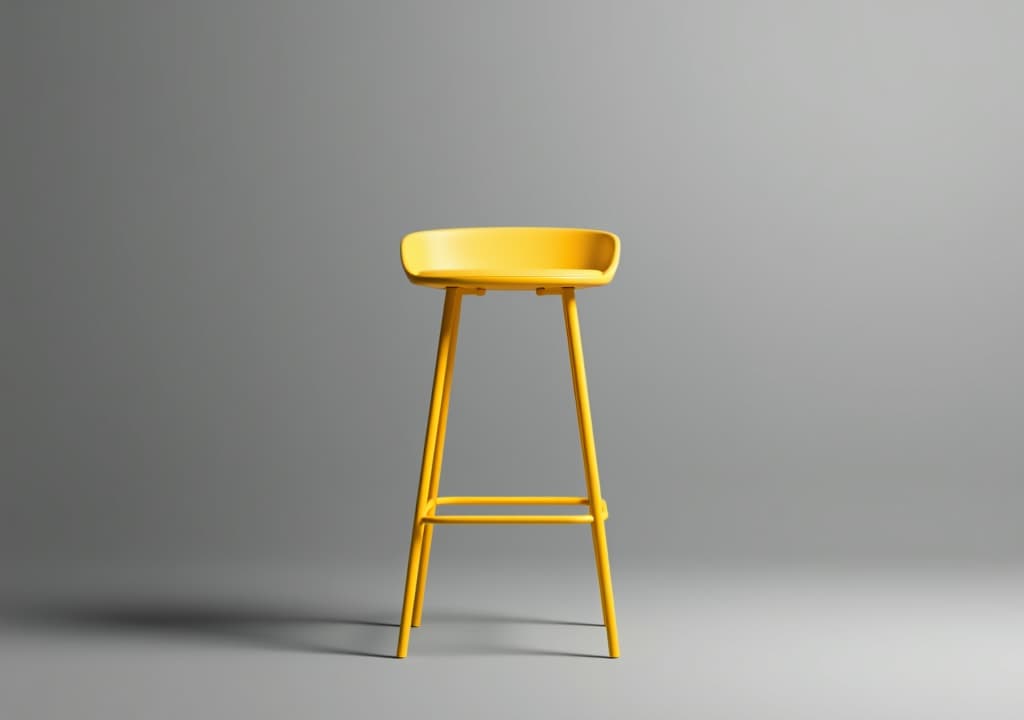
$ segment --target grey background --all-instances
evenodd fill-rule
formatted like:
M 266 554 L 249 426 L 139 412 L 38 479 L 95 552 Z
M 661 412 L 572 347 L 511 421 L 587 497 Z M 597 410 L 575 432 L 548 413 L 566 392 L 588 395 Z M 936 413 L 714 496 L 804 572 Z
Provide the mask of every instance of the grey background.
M 3 718 L 362 717 L 606 717 L 795 720 L 1018 720 L 1024 716 L 1024 525 L 1022 269 L 1024 265 L 1023 4 L 1015 2 L 470 2 L 65 2 L 0 3 L 0 694 Z M 547 224 L 608 228 L 623 237 L 622 265 L 613 285 L 578 295 L 603 481 L 623 657 L 607 662 L 588 533 L 576 527 L 444 527 L 436 533 L 424 618 L 405 661 L 392 661 L 442 296 L 407 283 L 397 257 L 401 235 L 419 228 L 482 224 Z M 442 493 L 578 494 L 584 488 L 558 299 L 494 293 L 465 300 Z
M 406 283 L 398 259 L 398 239 L 412 229 L 457 225 L 540 224 L 607 228 L 623 238 L 622 266 L 611 287 L 580 293 L 581 312 L 614 568 L 845 566 L 1017 566 L 1024 559 L 1022 426 L 1024 173 L 1021 4 L 991 2 L 442 2 L 16 2 L 4 4 L 4 134 L 2 559 L 7 590 L 108 577 L 142 587 L 154 577 L 183 584 L 227 572 L 273 586 L 275 574 L 306 568 L 341 578 L 359 568 L 380 568 L 401 583 L 442 297 Z M 560 312 L 555 298 L 496 293 L 465 301 L 443 493 L 577 493 L 582 482 Z M 498 564 L 589 568 L 589 540 L 575 528 L 453 528 L 440 531 L 435 558 L 447 569 Z

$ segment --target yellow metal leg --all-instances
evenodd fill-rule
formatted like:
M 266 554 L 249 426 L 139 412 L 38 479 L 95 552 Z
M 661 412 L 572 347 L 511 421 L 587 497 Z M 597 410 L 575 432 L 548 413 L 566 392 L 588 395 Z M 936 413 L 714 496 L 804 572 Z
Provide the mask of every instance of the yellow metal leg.
M 594 518 L 592 525 L 592 537 L 610 658 L 620 657 L 612 584 L 603 514 L 604 502 L 601 496 L 596 451 L 594 441 L 575 294 L 574 288 L 563 288 L 562 301 L 576 404 L 581 446 L 591 514 Z
M 433 465 L 441 420 L 443 398 L 445 394 L 446 372 L 453 335 L 453 322 L 457 317 L 461 297 L 459 289 L 449 287 L 446 292 L 436 359 L 435 372 L 422 461 L 421 473 L 412 531 L 403 605 L 396 656 L 400 658 L 406 657 L 414 605 L 420 561 L 426 525 L 423 521 L 426 511 L 433 473 Z
M 438 498 L 439 482 L 442 468 L 445 445 L 447 421 L 457 345 L 459 324 L 461 309 L 461 291 L 457 294 L 452 309 L 452 316 L 450 320 L 450 332 L 437 432 L 431 470 L 430 484 L 428 494 L 428 502 Z M 423 599 L 427 580 L 434 527 L 431 522 L 425 526 L 418 572 L 412 621 L 412 627 L 419 627 L 422 621 Z M 434 515 L 433 505 L 428 510 L 427 515 Z

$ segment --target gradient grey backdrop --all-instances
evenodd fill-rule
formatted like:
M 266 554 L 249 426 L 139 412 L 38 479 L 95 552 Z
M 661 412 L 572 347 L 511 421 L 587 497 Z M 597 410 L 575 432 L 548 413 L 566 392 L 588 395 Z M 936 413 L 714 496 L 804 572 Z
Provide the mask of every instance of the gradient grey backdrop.
M 621 270 L 611 287 L 579 294 L 614 568 L 682 569 L 701 566 L 968 566 L 1024 562 L 1023 397 L 1024 127 L 1022 5 L 1010 2 L 517 2 L 16 2 L 4 4 L 3 181 L 3 451 L 0 547 L 7 590 L 113 573 L 129 585 L 160 577 L 183 585 L 222 571 L 272 585 L 276 573 L 305 567 L 337 577 L 369 567 L 392 574 L 396 603 L 405 561 L 442 295 L 407 284 L 397 256 L 400 236 L 417 228 L 483 224 L 546 224 L 608 228 L 623 238 Z M 558 300 L 494 293 L 465 301 L 443 492 L 576 493 L 583 486 Z M 449 528 L 438 534 L 436 562 L 451 569 L 488 563 L 587 568 L 590 539 L 576 528 Z

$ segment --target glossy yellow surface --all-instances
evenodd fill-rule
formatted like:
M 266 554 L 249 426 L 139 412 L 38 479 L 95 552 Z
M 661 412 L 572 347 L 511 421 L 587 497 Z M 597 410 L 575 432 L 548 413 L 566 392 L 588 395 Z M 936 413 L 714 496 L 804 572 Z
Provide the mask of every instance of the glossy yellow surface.
M 605 285 L 613 278 L 619 259 L 619 240 L 616 235 L 601 230 L 539 227 L 485 227 L 481 228 L 455 228 L 418 231 L 403 237 L 401 255 L 404 270 L 412 283 L 436 288 L 458 287 L 500 290 L 519 290 L 546 287 L 585 287 Z
M 414 514 L 404 598 L 396 656 L 407 656 L 411 628 L 421 624 L 434 524 L 526 523 L 531 524 L 590 524 L 610 657 L 620 656 L 605 527 L 609 509 L 601 494 L 574 288 L 606 284 L 613 276 L 619 260 L 619 239 L 613 234 L 595 230 L 551 228 L 464 228 L 411 233 L 402 240 L 402 261 L 411 282 L 446 289 L 417 499 Z M 439 496 L 439 485 L 463 295 L 481 295 L 487 290 L 536 290 L 538 294 L 561 296 L 587 492 L 586 497 L 538 496 Z M 563 515 L 489 515 L 437 514 L 438 507 L 462 505 L 586 505 L 588 513 Z

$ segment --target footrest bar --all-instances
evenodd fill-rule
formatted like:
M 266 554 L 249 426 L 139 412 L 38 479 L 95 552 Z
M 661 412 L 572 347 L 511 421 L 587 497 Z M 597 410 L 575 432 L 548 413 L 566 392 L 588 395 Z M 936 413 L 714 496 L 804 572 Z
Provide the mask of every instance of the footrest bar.
M 585 497 L 559 496 L 447 496 L 429 500 L 424 508 L 422 521 L 437 524 L 476 524 L 491 523 L 508 524 L 515 523 L 538 524 L 582 524 L 594 522 L 594 514 L 566 515 L 437 515 L 436 510 L 439 506 L 448 505 L 590 505 L 590 500 Z M 603 498 L 600 502 L 599 516 L 603 521 L 609 517 L 607 503 Z
M 422 518 L 423 522 L 435 524 L 585 524 L 594 523 L 594 516 L 590 514 L 582 514 L 578 515 L 442 515 L 429 516 Z
M 445 497 L 439 497 L 435 500 L 437 505 L 589 505 L 589 499 L 585 497 L 541 496 L 449 496 Z

